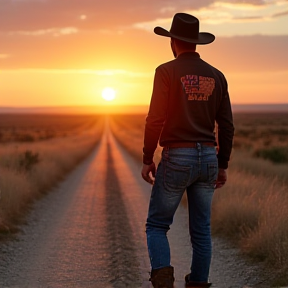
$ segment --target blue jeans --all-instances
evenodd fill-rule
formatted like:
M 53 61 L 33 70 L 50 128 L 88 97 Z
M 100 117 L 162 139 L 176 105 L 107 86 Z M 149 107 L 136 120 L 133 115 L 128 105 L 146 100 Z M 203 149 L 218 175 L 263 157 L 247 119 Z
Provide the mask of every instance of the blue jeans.
M 173 221 L 174 215 L 183 195 L 186 189 L 189 209 L 189 225 L 190 235 L 193 252 L 190 281 L 205 282 L 208 280 L 212 249 L 210 224 L 211 204 L 214 191 L 214 185 L 216 181 L 218 173 L 218 163 L 215 148 L 197 143 L 197 148 L 164 148 L 162 152 L 162 158 L 158 166 L 150 200 L 148 216 L 146 226 L 147 244 L 152 270 L 164 267 L 170 266 L 170 249 L 167 237 L 167 233 Z

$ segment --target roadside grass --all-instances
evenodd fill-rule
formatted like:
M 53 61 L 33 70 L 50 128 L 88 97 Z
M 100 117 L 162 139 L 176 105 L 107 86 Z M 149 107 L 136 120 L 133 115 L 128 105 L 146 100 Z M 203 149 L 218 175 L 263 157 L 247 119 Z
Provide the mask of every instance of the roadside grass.
M 26 212 L 33 200 L 42 196 L 60 180 L 82 160 L 88 155 L 99 141 L 103 131 L 103 119 L 99 116 L 90 116 L 89 121 L 94 125 L 81 125 L 82 129 L 80 132 L 78 125 L 74 135 L 70 126 L 69 117 L 62 119 L 68 122 L 67 135 L 64 127 L 62 132 L 66 135 L 61 134 L 52 138 L 30 142 L 14 142 L 18 139 L 11 139 L 0 144 L 0 239 L 10 234 L 17 230 L 17 224 L 23 220 Z M 43 127 L 38 122 L 37 129 L 41 130 Z M 57 135 L 57 126 L 55 130 Z M 50 120 L 45 118 L 47 122 Z
M 228 181 L 222 189 L 216 190 L 213 201 L 212 220 L 213 233 L 224 236 L 231 240 L 240 247 L 243 252 L 260 261 L 265 261 L 267 265 L 280 271 L 284 270 L 287 274 L 288 268 L 288 264 L 286 260 L 288 256 L 288 202 L 287 185 L 281 183 L 275 178 L 269 178 L 262 176 L 256 176 L 241 172 L 231 168 L 228 175 Z
M 236 140 L 245 145 L 235 147 L 232 154 L 228 174 L 228 181 L 224 187 L 215 191 L 212 210 L 212 226 L 213 234 L 222 236 L 231 241 L 246 255 L 257 261 L 264 262 L 273 275 L 272 284 L 277 285 L 288 285 L 288 279 L 288 230 L 288 163 L 275 164 L 271 161 L 253 157 L 254 150 L 265 146 L 265 139 L 255 140 L 253 135 L 260 133 L 259 129 L 266 132 L 270 129 L 273 135 L 269 134 L 268 136 L 271 145 L 279 142 L 279 134 L 286 130 L 288 126 L 286 115 L 277 115 L 276 120 L 272 114 L 268 118 L 263 115 L 254 114 L 244 115 L 237 114 L 235 123 L 236 131 Z M 131 115 L 127 116 L 119 115 L 110 116 L 111 129 L 118 141 L 138 160 L 142 160 L 143 136 L 145 121 L 145 115 Z M 239 137 L 237 133 L 237 127 L 251 127 L 250 134 Z M 281 147 L 287 147 L 288 139 L 285 134 L 281 140 Z M 156 153 L 156 163 L 160 158 L 160 147 Z M 270 127 L 267 131 L 266 126 Z
M 244 173 L 256 176 L 262 176 L 266 177 L 270 179 L 276 179 L 281 182 L 288 183 L 288 164 L 286 163 L 278 164 L 274 164 L 267 160 L 260 158 L 253 158 L 249 152 L 236 149 L 232 152 L 231 159 L 230 168 L 236 169 Z

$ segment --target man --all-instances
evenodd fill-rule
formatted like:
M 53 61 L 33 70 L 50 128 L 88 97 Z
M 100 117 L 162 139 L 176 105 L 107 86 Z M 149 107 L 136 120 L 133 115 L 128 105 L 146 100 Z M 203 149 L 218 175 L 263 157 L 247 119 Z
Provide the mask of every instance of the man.
M 153 185 L 146 226 L 147 242 L 152 271 L 150 280 L 155 288 L 172 288 L 174 280 L 173 269 L 170 263 L 170 250 L 168 240 L 166 235 L 173 220 L 174 214 L 186 189 L 189 209 L 189 227 L 193 252 L 191 267 L 191 272 L 185 277 L 186 287 L 207 287 L 211 285 L 208 280 L 211 256 L 210 214 L 212 197 L 215 189 L 223 186 L 227 180 L 226 171 L 231 152 L 234 129 L 230 101 L 225 78 L 221 72 L 202 60 L 195 50 L 197 44 L 208 44 L 214 41 L 215 36 L 209 33 L 199 33 L 199 20 L 190 14 L 178 13 L 174 16 L 170 32 L 158 26 L 153 30 L 156 34 L 171 38 L 171 48 L 176 59 L 161 65 L 157 68 L 155 74 L 153 91 L 145 128 L 144 139 L 142 178 Z M 163 148 L 161 161 L 158 166 L 157 171 L 152 158 L 157 145 L 158 141 Z M 215 145 L 215 120 L 218 125 L 218 140 L 219 150 L 217 156 Z

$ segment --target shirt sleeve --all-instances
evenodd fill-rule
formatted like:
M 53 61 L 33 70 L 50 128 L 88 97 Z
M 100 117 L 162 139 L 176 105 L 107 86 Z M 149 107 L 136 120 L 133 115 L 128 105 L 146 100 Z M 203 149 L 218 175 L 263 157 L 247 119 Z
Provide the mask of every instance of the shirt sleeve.
M 144 135 L 143 160 L 143 164 L 152 164 L 153 160 L 154 153 L 156 149 L 167 114 L 168 103 L 169 93 L 169 79 L 168 74 L 161 66 L 156 69 L 154 79 L 153 89 L 148 115 L 146 118 L 146 121 Z
M 217 113 L 216 120 L 218 127 L 218 143 L 219 147 L 218 156 L 218 164 L 219 168 L 223 168 L 224 169 L 228 168 L 228 163 L 230 159 L 230 155 L 232 150 L 232 146 L 234 133 L 234 129 L 232 112 L 229 94 L 228 92 L 227 83 L 225 79 L 225 88 L 224 95 L 221 102 Z

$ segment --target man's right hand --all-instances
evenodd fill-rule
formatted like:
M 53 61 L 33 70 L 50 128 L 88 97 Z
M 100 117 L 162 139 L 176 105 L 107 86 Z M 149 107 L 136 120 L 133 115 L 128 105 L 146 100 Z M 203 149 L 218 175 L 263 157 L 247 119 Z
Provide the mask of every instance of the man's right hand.
M 215 189 L 217 189 L 223 187 L 227 180 L 227 173 L 225 169 L 219 168 L 218 172 L 218 176 L 215 184 Z
M 154 163 L 153 161 L 153 163 L 149 165 L 143 164 L 142 170 L 141 174 L 143 179 L 147 182 L 153 185 L 154 183 L 156 171 L 156 167 Z

